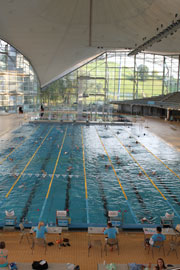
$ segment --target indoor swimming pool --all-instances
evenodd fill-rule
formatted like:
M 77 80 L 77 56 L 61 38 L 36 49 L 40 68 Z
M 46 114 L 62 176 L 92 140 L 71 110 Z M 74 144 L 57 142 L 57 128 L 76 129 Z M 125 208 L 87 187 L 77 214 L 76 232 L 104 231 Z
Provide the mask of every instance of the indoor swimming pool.
M 174 223 L 180 223 L 180 170 L 179 165 L 180 153 L 140 125 L 86 125 L 74 124 L 28 123 L 15 130 L 7 136 L 0 139 L 0 204 L 1 208 L 0 219 L 0 225 L 4 226 L 5 212 L 14 210 L 17 218 L 17 223 L 24 222 L 30 226 L 37 224 L 40 219 L 52 226 L 56 224 L 56 210 L 66 210 L 71 221 L 70 228 L 86 228 L 90 226 L 105 226 L 108 219 L 108 211 L 118 211 L 121 224 L 124 228 L 139 228 L 143 226 L 142 219 L 146 219 L 145 224 L 156 225 L 160 223 L 160 217 L 167 213 L 174 213 Z

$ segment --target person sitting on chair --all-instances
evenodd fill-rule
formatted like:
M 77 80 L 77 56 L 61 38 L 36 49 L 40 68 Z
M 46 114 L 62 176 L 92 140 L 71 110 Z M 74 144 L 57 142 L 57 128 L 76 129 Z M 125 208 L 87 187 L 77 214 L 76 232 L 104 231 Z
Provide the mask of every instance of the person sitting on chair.
M 37 227 L 34 228 L 34 232 L 36 232 L 36 238 L 41 238 L 45 239 L 45 233 L 47 233 L 47 228 L 45 226 L 43 221 L 40 221 Z
M 112 223 L 110 222 L 108 222 L 107 226 L 108 228 L 104 231 L 104 235 L 106 235 L 109 237 L 106 237 L 107 244 L 108 244 L 108 240 L 110 239 L 112 240 L 109 240 L 114 242 L 116 238 L 117 231 L 116 228 L 112 227 Z M 110 249 L 113 250 L 113 247 Z
M 166 267 L 163 259 L 162 258 L 158 258 L 157 260 L 157 264 L 154 268 L 154 270 L 160 270 L 167 269 L 167 267 Z
M 158 226 L 156 229 L 157 233 L 154 234 L 150 239 L 148 238 L 145 240 L 146 244 L 146 246 L 154 246 L 154 243 L 158 241 L 162 242 L 163 241 L 166 239 L 165 235 L 162 234 L 161 231 L 162 233 L 162 228 Z
M 116 239 L 116 235 L 117 233 L 116 228 L 112 227 L 112 223 L 110 222 L 108 222 L 107 226 L 108 228 L 104 231 L 104 235 L 105 235 L 109 236 L 106 238 L 115 239 Z
M 8 258 L 8 250 L 5 249 L 5 242 L 1 241 L 3 242 L 0 242 L 0 267 L 7 267 L 8 265 L 7 256 Z

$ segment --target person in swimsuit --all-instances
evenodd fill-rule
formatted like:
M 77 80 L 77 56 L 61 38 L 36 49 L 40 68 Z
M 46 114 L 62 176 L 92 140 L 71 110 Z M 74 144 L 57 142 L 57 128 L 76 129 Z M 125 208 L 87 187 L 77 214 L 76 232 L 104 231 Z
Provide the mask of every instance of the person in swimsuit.
M 0 242 L 0 267 L 7 267 L 8 265 L 7 256 L 8 258 L 8 251 L 9 250 L 5 249 L 5 242 L 1 241 L 3 242 Z

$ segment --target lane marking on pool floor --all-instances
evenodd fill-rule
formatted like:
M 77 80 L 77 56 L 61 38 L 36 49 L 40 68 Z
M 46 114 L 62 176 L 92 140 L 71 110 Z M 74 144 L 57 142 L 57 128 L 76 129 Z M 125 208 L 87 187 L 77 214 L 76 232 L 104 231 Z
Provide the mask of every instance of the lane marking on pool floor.
M 32 134 L 31 134 L 28 136 L 18 145 L 5 157 L 0 161 L 0 165 L 15 151 L 16 150 L 23 144 L 24 144 L 25 141 L 36 132 L 39 127 L 40 126 L 36 127 Z
M 172 173 L 177 177 L 180 179 L 180 176 L 178 175 L 171 169 L 159 158 L 154 154 L 142 143 L 136 138 L 138 137 L 136 137 L 131 133 L 127 130 L 126 130 L 137 142 L 138 140 L 138 144 L 139 143 L 151 154 L 159 161 Z
M 180 218 L 180 216 L 174 208 L 163 194 L 156 185 L 146 172 L 143 168 L 134 157 L 128 150 L 126 147 L 120 140 L 112 130 L 111 131 L 114 136 L 119 142 L 121 145 L 127 152 L 139 167 L 143 172 L 152 184 L 161 195 L 171 208 L 178 217 Z
M 51 131 L 52 131 L 53 127 L 51 127 L 46 135 L 39 146 L 34 153 L 26 165 L 23 170 L 20 174 L 19 176 L 14 183 L 6 195 L 5 198 L 9 198 L 8 197 L 13 189 L 14 187 L 17 183 L 27 168 L 35 156 L 42 145 L 48 136 Z
M 87 223 L 88 224 L 90 223 L 89 214 L 88 199 L 87 183 L 86 173 L 85 162 L 84 146 L 83 139 L 83 130 L 81 126 L 81 132 L 82 142 L 82 146 L 83 162 L 84 178 L 85 190 L 86 206 Z
M 116 177 L 120 186 L 122 191 L 127 203 L 131 213 L 133 217 L 136 224 L 138 223 L 138 221 L 133 211 L 129 202 L 126 194 L 123 188 L 119 178 L 116 172 L 112 162 L 105 147 L 99 134 L 96 128 L 95 129 L 96 131 L 100 141 L 105 152 L 108 158 L 113 170 Z
M 55 174 L 56 170 L 59 160 L 61 154 L 65 139 L 67 132 L 67 128 L 66 128 L 63 138 L 60 149 L 58 155 L 54 168 L 50 183 L 48 189 L 44 202 L 42 208 L 39 218 L 39 221 L 41 221 L 42 217 L 44 213 L 44 212 L 47 202 L 51 188 L 52 184 Z

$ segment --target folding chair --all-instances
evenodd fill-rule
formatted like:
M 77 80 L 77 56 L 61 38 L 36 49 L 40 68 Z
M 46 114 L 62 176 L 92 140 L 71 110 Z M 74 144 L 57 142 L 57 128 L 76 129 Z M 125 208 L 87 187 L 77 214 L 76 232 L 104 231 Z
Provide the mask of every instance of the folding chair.
M 20 232 L 21 234 L 19 243 L 21 243 L 23 238 L 25 237 L 23 236 L 26 236 L 28 243 L 29 244 L 30 244 L 29 241 L 29 236 L 28 238 L 29 232 L 30 231 L 26 231 L 23 224 L 21 223 L 19 224 L 20 230 Z
M 177 250 L 178 246 L 178 242 L 175 240 L 176 241 L 171 241 L 169 245 L 170 248 L 167 254 L 168 255 L 169 255 L 171 251 L 175 251 L 177 259 L 178 257 Z
M 44 247 L 45 251 L 45 255 L 46 254 L 47 248 L 47 244 L 45 239 L 43 238 L 33 238 L 32 245 L 31 250 L 32 248 L 32 255 L 34 251 L 36 245 Z
M 115 246 L 116 246 L 118 253 L 119 256 L 119 245 L 117 237 L 116 239 L 112 239 L 108 238 L 106 243 L 105 244 L 104 249 L 106 253 L 106 257 L 107 255 L 107 248 L 108 244 L 112 249 L 114 245 Z
M 92 239 L 91 236 L 88 236 L 88 258 L 90 254 L 90 249 L 91 251 L 92 247 L 99 247 L 101 252 L 101 258 L 102 256 L 102 243 L 100 239 Z
M 152 252 L 152 256 L 154 259 L 154 249 L 159 249 L 159 253 L 162 247 L 164 256 L 165 256 L 164 244 L 164 240 L 162 241 L 155 241 L 153 245 L 154 246 L 149 246 L 149 248 L 148 255 L 150 251 L 151 248 Z

